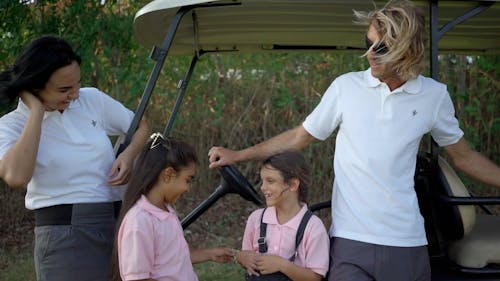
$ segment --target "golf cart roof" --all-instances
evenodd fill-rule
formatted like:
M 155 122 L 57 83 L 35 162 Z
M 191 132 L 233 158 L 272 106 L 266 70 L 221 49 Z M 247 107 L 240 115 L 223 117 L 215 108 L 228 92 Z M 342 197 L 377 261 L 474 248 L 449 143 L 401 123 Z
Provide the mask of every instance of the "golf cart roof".
M 353 23 L 353 10 L 364 11 L 372 10 L 375 6 L 382 7 L 386 1 L 350 0 L 230 0 L 217 1 L 196 0 L 155 0 L 145 6 L 136 13 L 133 27 L 137 40 L 146 47 L 160 46 L 181 7 L 189 9 L 189 13 L 181 19 L 168 54 L 191 54 L 207 51 L 232 51 L 257 52 L 292 49 L 349 51 L 364 50 L 364 35 L 366 28 Z M 432 24 L 437 28 L 436 33 L 439 37 L 432 40 L 438 40 L 439 53 L 494 54 L 500 53 L 500 1 L 437 1 L 431 18 L 431 0 L 418 0 L 414 2 L 425 10 L 428 25 Z M 459 24 L 453 27 L 448 23 Z

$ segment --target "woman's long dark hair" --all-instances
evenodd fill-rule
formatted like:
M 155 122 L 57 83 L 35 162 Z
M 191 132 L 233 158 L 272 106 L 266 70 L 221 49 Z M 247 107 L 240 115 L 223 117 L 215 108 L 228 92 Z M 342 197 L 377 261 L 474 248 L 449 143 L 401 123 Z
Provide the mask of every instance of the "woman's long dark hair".
M 118 261 L 117 243 L 118 231 L 125 215 L 140 198 L 142 195 L 146 195 L 151 189 L 164 169 L 171 166 L 175 171 L 180 172 L 183 168 L 187 167 L 191 164 L 197 162 L 197 157 L 194 148 L 188 144 L 179 140 L 163 138 L 160 133 L 154 133 L 151 137 L 140 154 L 135 164 L 126 190 L 124 195 L 121 209 L 116 226 L 113 256 L 113 280 L 117 281 L 121 280 Z
M 286 151 L 271 156 L 262 162 L 262 167 L 269 167 L 279 171 L 284 180 L 285 183 L 289 183 L 291 179 L 295 178 L 300 181 L 299 190 L 299 202 L 307 203 L 308 190 L 311 184 L 311 169 L 304 156 L 301 152 L 297 151 Z
M 14 64 L 0 73 L 0 99 L 2 103 L 11 102 L 15 100 L 20 94 L 24 90 L 28 91 L 37 96 L 39 91 L 43 89 L 53 73 L 60 68 L 69 65 L 75 61 L 80 65 L 81 59 L 73 50 L 67 41 L 61 38 L 49 35 L 45 35 L 34 40 L 25 47 L 17 58 Z

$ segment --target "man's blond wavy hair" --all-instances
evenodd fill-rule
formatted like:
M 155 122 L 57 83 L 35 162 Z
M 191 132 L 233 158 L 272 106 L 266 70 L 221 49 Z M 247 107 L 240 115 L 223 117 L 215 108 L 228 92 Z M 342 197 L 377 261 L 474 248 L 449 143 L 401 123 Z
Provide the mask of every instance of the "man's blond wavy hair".
M 426 43 L 425 18 L 423 11 L 411 2 L 404 0 L 394 0 L 388 2 L 383 8 L 368 12 L 353 11 L 356 18 L 355 23 L 369 26 L 371 25 L 377 30 L 380 37 L 380 41 L 385 43 L 388 49 L 387 54 L 377 55 L 382 63 L 389 64 L 399 77 L 405 81 L 416 78 L 422 71 L 424 66 L 423 60 Z M 374 46 L 379 42 L 374 42 Z M 368 50 L 364 55 L 367 56 Z

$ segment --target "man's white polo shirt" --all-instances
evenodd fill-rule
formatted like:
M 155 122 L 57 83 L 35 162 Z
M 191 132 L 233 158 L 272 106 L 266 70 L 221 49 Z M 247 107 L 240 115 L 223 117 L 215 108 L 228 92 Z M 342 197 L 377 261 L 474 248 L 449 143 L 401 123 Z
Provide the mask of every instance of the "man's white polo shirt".
M 41 137 L 33 176 L 27 187 L 27 191 L 25 203 L 28 209 L 35 209 L 59 204 L 107 202 L 120 200 L 122 188 L 116 187 L 111 187 L 107 184 L 109 171 L 115 158 L 112 145 L 108 135 L 117 135 L 126 133 L 133 117 L 133 113 L 118 102 L 107 95 L 94 88 L 80 88 L 79 99 L 71 102 L 68 108 L 62 114 L 58 111 L 45 112 L 42 124 Z M 28 117 L 29 109 L 20 99 L 17 109 L 0 118 L 0 159 L 17 140 L 21 134 Z
M 320 140 L 326 139 L 338 127 L 334 160 L 335 177 L 332 195 L 332 223 L 330 235 L 369 243 L 392 246 L 419 246 L 427 244 L 423 219 L 420 214 L 413 179 L 419 143 L 423 135 L 429 132 L 440 146 L 456 143 L 463 135 L 454 116 L 454 109 L 445 85 L 429 78 L 419 76 L 391 92 L 386 84 L 373 77 L 369 68 L 367 71 L 349 73 L 339 77 L 330 85 L 319 104 L 303 123 L 303 127 L 313 136 Z

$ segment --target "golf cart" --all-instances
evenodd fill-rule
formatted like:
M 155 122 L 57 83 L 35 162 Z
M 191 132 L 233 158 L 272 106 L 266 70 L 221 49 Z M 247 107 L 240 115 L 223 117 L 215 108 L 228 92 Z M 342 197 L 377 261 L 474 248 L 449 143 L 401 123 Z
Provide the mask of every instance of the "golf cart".
M 303 51 L 364 52 L 363 39 L 365 29 L 352 24 L 352 9 L 365 11 L 373 9 L 373 1 L 309 0 L 228 0 L 218 1 L 196 0 L 154 0 L 137 12 L 133 26 L 136 38 L 144 47 L 152 49 L 151 57 L 155 62 L 131 127 L 121 147 L 128 144 L 144 113 L 167 55 L 192 55 L 192 59 L 184 78 L 178 88 L 178 96 L 163 134 L 169 136 L 195 66 L 202 55 L 207 53 L 282 52 L 293 50 Z M 415 177 L 415 187 L 419 201 L 420 209 L 425 221 L 434 280 L 500 280 L 500 218 L 489 211 L 487 205 L 500 203 L 500 197 L 473 197 L 453 170 L 439 154 L 437 147 L 431 139 L 428 150 L 419 152 Z M 430 42 L 429 46 L 431 77 L 438 79 L 438 52 L 445 53 L 488 54 L 500 53 L 500 1 L 454 1 L 422 0 L 415 2 L 427 11 Z M 182 220 L 182 226 L 186 228 L 221 197 L 228 193 L 236 193 L 258 205 L 262 205 L 262 201 L 251 184 L 233 165 L 221 168 L 222 182 L 211 195 Z M 330 207 L 330 201 L 316 203 L 309 207 L 314 211 Z M 478 205 L 484 210 L 484 214 L 477 214 L 474 205 Z M 377 6 L 381 6 L 386 2 L 376 1 Z

